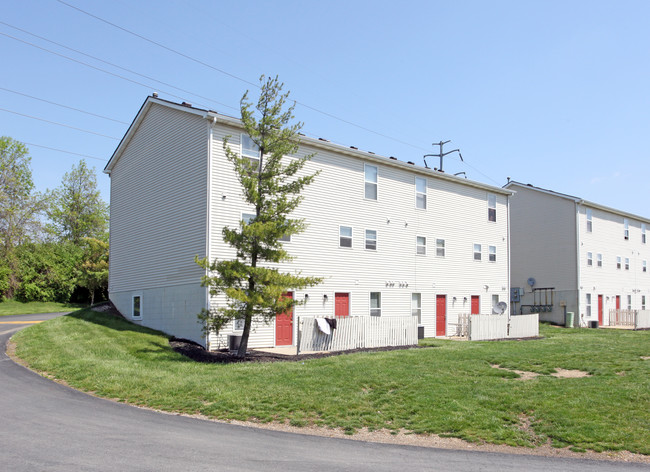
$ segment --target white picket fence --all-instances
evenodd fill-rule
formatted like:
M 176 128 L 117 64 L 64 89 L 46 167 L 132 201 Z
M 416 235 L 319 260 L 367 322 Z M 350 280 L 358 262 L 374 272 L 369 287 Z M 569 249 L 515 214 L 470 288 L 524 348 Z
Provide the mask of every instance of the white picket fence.
M 609 309 L 609 326 L 635 326 L 636 314 L 636 310 L 618 309 Z
M 297 319 L 298 333 L 297 352 L 310 351 L 336 351 L 363 348 L 416 345 L 418 341 L 418 325 L 417 316 L 384 317 L 364 316 L 337 317 L 337 327 L 328 335 L 324 334 L 318 327 L 315 317 L 302 316 Z
M 467 335 L 469 340 L 488 340 L 503 339 L 535 337 L 539 335 L 539 313 L 522 315 L 515 315 L 509 316 L 504 314 L 468 315 Z
M 637 312 L 635 323 L 635 329 L 650 329 L 650 310 L 641 310 Z

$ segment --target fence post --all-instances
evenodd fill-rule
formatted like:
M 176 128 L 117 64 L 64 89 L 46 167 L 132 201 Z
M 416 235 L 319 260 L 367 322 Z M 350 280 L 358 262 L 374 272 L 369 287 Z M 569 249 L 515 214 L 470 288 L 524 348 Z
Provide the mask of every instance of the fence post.
M 300 349 L 301 334 L 300 323 L 300 315 L 296 317 L 297 337 L 296 348 L 297 350 L 295 355 L 299 355 Z

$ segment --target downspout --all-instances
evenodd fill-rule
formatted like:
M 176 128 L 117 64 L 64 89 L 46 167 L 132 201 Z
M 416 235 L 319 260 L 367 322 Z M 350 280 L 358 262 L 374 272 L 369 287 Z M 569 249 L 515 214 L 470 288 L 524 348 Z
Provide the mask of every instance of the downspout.
M 511 292 L 511 242 L 510 235 L 511 231 L 510 222 L 510 199 L 512 195 L 508 195 L 506 200 L 507 206 L 507 271 L 507 289 L 506 298 L 509 302 L 508 319 L 508 326 L 510 323 L 513 307 L 511 306 L 512 302 L 511 303 L 509 295 Z
M 581 277 L 580 254 L 580 235 L 579 204 L 583 201 L 581 200 L 579 201 L 574 201 L 576 232 L 575 230 L 576 240 L 576 306 L 577 310 L 575 314 L 575 319 L 577 319 L 578 327 L 581 327 L 580 318 L 581 320 L 581 306 L 580 308 L 581 294 L 580 283 Z M 575 320 L 574 325 L 575 327 Z
M 213 124 L 216 124 L 216 117 L 207 116 L 207 137 L 208 141 L 207 150 L 207 165 L 206 172 L 207 176 L 206 183 L 207 186 L 206 191 L 206 233 L 205 256 L 208 261 L 210 261 L 211 231 L 212 183 L 211 160 L 212 152 Z M 209 289 L 206 286 L 205 295 L 205 310 L 209 309 L 210 303 Z M 209 332 L 206 331 L 205 338 L 205 347 L 208 351 L 210 350 L 209 339 Z M 208 271 L 206 270 L 206 276 Z

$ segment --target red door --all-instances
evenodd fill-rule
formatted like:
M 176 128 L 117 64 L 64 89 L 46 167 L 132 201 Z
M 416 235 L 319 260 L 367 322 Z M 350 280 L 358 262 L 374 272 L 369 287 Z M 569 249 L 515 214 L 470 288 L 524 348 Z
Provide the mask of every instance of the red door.
M 479 296 L 471 296 L 471 314 L 480 314 L 480 301 Z
M 275 322 L 276 328 L 276 346 L 287 345 L 291 345 L 293 340 L 292 319 L 292 312 L 287 312 L 276 316 Z M 283 294 L 283 297 L 289 298 L 293 298 L 293 294 L 290 292 Z
M 616 309 L 617 311 L 620 310 L 620 295 L 617 295 L 616 298 Z
M 603 326 L 603 295 L 598 295 L 598 320 L 599 326 Z
M 446 295 L 436 295 L 436 336 L 446 336 Z
M 349 293 L 335 293 L 335 317 L 345 317 L 349 315 Z

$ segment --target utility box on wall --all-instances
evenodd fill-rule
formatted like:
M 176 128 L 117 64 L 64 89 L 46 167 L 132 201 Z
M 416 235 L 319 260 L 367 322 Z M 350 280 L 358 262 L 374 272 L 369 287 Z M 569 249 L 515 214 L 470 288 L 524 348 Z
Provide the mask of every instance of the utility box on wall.
M 520 302 L 521 300 L 521 296 L 523 296 L 523 289 L 519 287 L 512 287 L 511 290 L 511 296 L 510 301 L 513 302 Z

